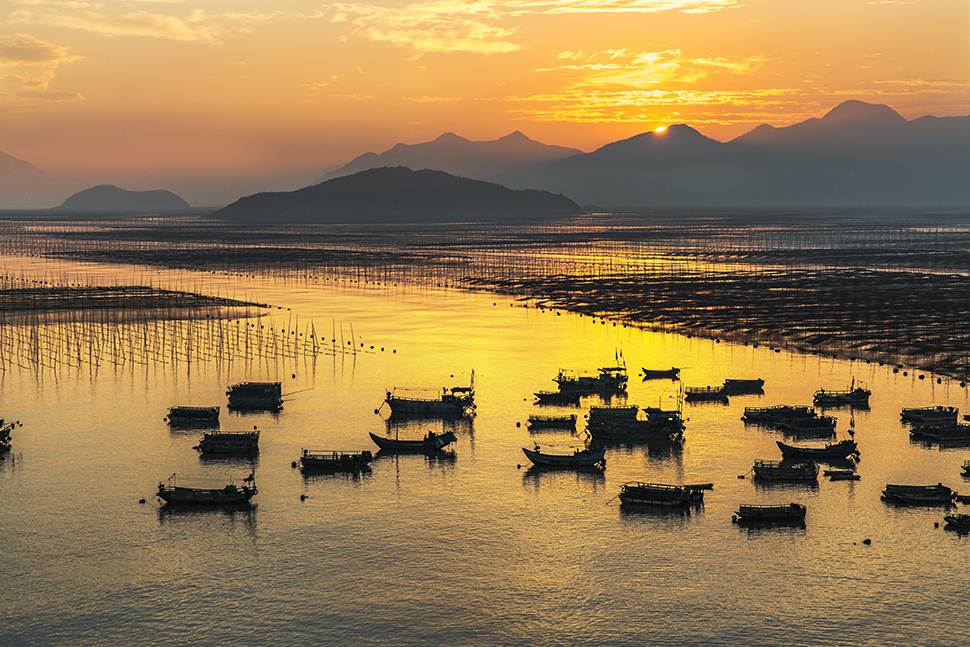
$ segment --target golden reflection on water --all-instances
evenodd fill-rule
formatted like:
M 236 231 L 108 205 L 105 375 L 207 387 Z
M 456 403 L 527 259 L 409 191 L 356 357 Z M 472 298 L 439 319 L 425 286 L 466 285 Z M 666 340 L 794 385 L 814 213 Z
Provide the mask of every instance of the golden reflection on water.
M 900 407 L 942 404 L 970 409 L 966 391 L 949 382 L 920 381 L 872 364 L 844 362 L 614 326 L 494 296 L 433 288 L 403 288 L 158 272 L 157 282 L 190 283 L 212 293 L 247 292 L 279 307 L 263 324 L 289 329 L 295 315 L 335 338 L 352 339 L 351 351 L 330 355 L 47 369 L 8 368 L 1 377 L 0 416 L 25 422 L 14 433 L 12 451 L 0 465 L 0 526 L 8 620 L 0 631 L 2 644 L 345 644 L 351 640 L 373 644 L 717 644 L 822 644 L 948 643 L 950 618 L 961 610 L 970 569 L 960 558 L 966 538 L 934 528 L 942 509 L 889 507 L 878 498 L 886 483 L 936 483 L 970 490 L 958 473 L 970 450 L 913 444 L 899 420 Z M 529 467 L 521 447 L 573 445 L 578 438 L 561 432 L 529 433 L 524 422 L 535 411 L 584 415 L 597 398 L 584 398 L 579 408 L 535 407 L 532 392 L 551 388 L 560 368 L 591 370 L 616 362 L 621 354 L 630 372 L 629 394 L 613 403 L 675 407 L 681 385 L 719 384 L 726 378 L 764 378 L 765 394 L 731 397 L 727 405 L 686 407 L 685 443 L 610 447 L 605 472 L 541 471 Z M 842 436 L 853 423 L 861 453 L 860 482 L 820 482 L 814 486 L 760 484 L 746 477 L 755 459 L 777 459 L 779 433 L 742 423 L 743 407 L 809 403 L 816 388 L 843 388 L 855 377 L 874 391 L 870 411 L 833 410 Z M 250 461 L 201 459 L 194 449 L 202 432 L 170 430 L 162 419 L 170 405 L 222 405 L 221 430 L 261 429 L 255 506 L 245 511 L 160 511 L 151 494 L 168 474 L 215 479 L 248 475 Z M 358 477 L 306 476 L 290 466 L 304 447 L 375 451 L 368 432 L 415 437 L 431 431 L 453 430 L 459 441 L 438 455 L 377 455 L 369 472 Z M 473 420 L 392 422 L 377 408 L 394 387 L 440 387 L 467 383 L 474 368 L 478 409 Z M 627 481 L 716 484 L 699 508 L 673 512 L 623 508 L 613 497 Z M 277 415 L 228 413 L 224 407 L 226 385 L 245 380 L 282 380 L 285 404 Z M 805 528 L 744 528 L 730 523 L 739 503 L 789 503 L 809 506 Z M 640 368 L 681 367 L 681 381 L 637 379 Z M 31 271 L 73 272 L 71 264 L 37 263 Z M 111 272 L 78 266 L 78 272 Z

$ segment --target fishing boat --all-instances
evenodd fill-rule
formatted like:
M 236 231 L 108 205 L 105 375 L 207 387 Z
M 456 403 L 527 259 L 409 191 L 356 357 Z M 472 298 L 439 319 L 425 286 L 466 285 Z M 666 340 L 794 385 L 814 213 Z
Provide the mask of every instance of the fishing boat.
M 538 391 L 534 393 L 538 404 L 547 405 L 574 406 L 578 406 L 580 402 L 580 392 L 542 391 Z
M 575 430 L 576 426 L 577 418 L 575 414 L 561 416 L 543 415 L 530 415 L 527 421 L 527 425 L 530 430 L 545 429 L 570 429 Z
M 371 451 L 348 452 L 325 450 L 314 450 L 302 449 L 302 454 L 300 460 L 301 469 L 305 472 L 315 471 L 320 472 L 357 472 L 369 470 L 369 464 L 373 458 Z
M 910 431 L 911 435 L 928 440 L 938 442 L 955 442 L 970 441 L 970 424 L 966 424 L 958 423 L 958 424 L 943 426 L 931 426 L 919 425 L 911 427 Z
M 871 391 L 861 386 L 856 387 L 854 379 L 849 389 L 844 390 L 828 391 L 824 389 L 820 389 L 814 393 L 814 402 L 815 406 L 830 407 L 845 406 L 868 407 Z
M 737 523 L 803 523 L 806 515 L 806 506 L 794 502 L 789 504 L 775 505 L 740 505 L 736 514 Z
M 794 418 L 778 423 L 776 428 L 786 434 L 796 436 L 830 437 L 835 435 L 835 430 L 837 423 L 837 419 L 832 416 L 826 416 L 821 416 Z
M 159 483 L 156 496 L 163 500 L 168 504 L 217 505 L 247 504 L 258 492 L 255 484 L 254 473 L 244 479 L 244 485 L 240 486 L 236 485 L 231 481 L 226 485 L 212 488 L 204 487 L 186 487 L 177 485 L 176 474 L 172 474 L 167 480 Z
M 534 450 L 522 448 L 523 452 L 529 460 L 537 466 L 566 468 L 597 467 L 601 468 L 605 467 L 605 449 L 594 449 L 590 448 L 576 449 L 570 454 L 559 454 L 540 451 L 540 447 L 537 443 Z
M 433 417 L 456 418 L 473 413 L 475 408 L 474 399 L 474 371 L 472 371 L 470 385 L 466 387 L 462 386 L 448 388 L 443 386 L 441 392 L 436 398 L 419 398 L 398 396 L 395 392 L 387 391 L 384 403 L 390 407 L 392 416 L 399 417 Z
M 948 487 L 941 484 L 931 485 L 907 485 L 887 484 L 883 494 L 884 499 L 900 503 L 920 505 L 950 504 L 957 494 Z
M 941 426 L 956 425 L 959 412 L 958 408 L 950 406 L 933 406 L 929 407 L 903 408 L 901 412 L 901 421 L 923 426 Z
M 704 491 L 713 489 L 713 484 L 709 483 L 705 484 L 685 485 L 681 486 L 662 484 L 635 482 L 630 482 L 623 485 L 618 496 L 622 503 L 632 505 L 667 506 L 672 507 L 703 503 Z
M 635 405 L 628 406 L 594 406 L 590 408 L 587 425 L 587 431 L 593 440 L 599 442 L 646 441 L 653 440 L 678 441 L 682 439 L 684 427 L 683 419 L 679 411 L 649 407 L 642 409 Z
M 205 407 L 187 406 L 175 406 L 170 407 L 166 419 L 171 426 L 214 426 L 218 424 L 220 411 L 220 406 Z
M 257 429 L 250 432 L 215 432 L 205 433 L 197 448 L 202 454 L 244 454 L 257 452 L 260 433 Z
M 828 477 L 833 481 L 842 480 L 860 480 L 860 475 L 849 469 L 831 469 L 824 471 L 824 475 Z
M 725 379 L 722 387 L 727 395 L 759 394 L 763 393 L 764 379 Z
M 823 447 L 799 447 L 786 444 L 780 441 L 775 441 L 784 457 L 822 459 L 844 459 L 853 454 L 858 454 L 857 444 L 853 440 L 848 439 L 835 443 L 826 445 Z
M 669 369 L 651 369 L 643 368 L 643 380 L 654 379 L 669 379 L 673 380 L 679 377 L 680 368 L 672 367 Z
M 742 421 L 770 425 L 777 425 L 794 420 L 812 420 L 817 419 L 818 415 L 814 408 L 807 406 L 779 405 L 768 407 L 745 407 Z
M 626 366 L 600 367 L 595 376 L 582 375 L 564 370 L 561 370 L 554 380 L 557 384 L 561 392 L 591 393 L 624 391 L 627 387 L 628 378 Z
M 381 450 L 396 452 L 405 452 L 409 451 L 418 452 L 437 451 L 458 440 L 453 432 L 448 431 L 440 434 L 429 432 L 423 439 L 415 440 L 402 440 L 395 438 L 391 438 L 383 437 L 370 433 L 370 437 Z
M 684 390 L 684 400 L 688 402 L 715 401 L 727 403 L 728 399 L 728 395 L 723 387 L 718 387 L 706 386 L 704 387 L 686 387 Z
M 244 382 L 229 386 L 226 393 L 228 397 L 228 408 L 232 410 L 252 410 L 279 411 L 283 404 L 281 386 L 281 382 Z
M 944 516 L 944 520 L 947 524 L 947 528 L 961 532 L 970 532 L 970 514 L 964 514 L 952 514 Z
M 753 470 L 756 477 L 760 479 L 772 481 L 817 481 L 819 466 L 813 462 L 801 462 L 793 463 L 782 461 L 755 460 Z

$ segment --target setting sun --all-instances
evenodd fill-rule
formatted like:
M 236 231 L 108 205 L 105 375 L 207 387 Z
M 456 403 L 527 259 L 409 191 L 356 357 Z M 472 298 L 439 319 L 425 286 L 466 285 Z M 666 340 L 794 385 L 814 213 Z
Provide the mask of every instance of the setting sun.
M 658 126 L 655 130 L 654 132 L 657 133 L 663 133 L 667 128 L 667 126 Z

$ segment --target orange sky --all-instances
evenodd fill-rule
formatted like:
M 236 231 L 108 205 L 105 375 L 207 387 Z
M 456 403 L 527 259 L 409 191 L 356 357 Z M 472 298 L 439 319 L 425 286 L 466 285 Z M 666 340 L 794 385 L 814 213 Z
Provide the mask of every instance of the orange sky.
M 906 117 L 970 114 L 970 4 L 965 0 L 565 0 L 386 1 L 379 3 L 256 2 L 252 0 L 176 0 L 82 1 L 0 0 L 0 150 L 32 163 L 48 173 L 90 177 L 133 189 L 165 188 L 180 177 L 308 176 L 367 151 L 381 152 L 398 142 L 417 143 L 451 131 L 471 139 L 494 139 L 518 129 L 536 140 L 588 149 L 665 124 L 688 123 L 715 139 L 728 140 L 765 121 L 780 126 L 822 114 L 846 98 L 889 104 Z

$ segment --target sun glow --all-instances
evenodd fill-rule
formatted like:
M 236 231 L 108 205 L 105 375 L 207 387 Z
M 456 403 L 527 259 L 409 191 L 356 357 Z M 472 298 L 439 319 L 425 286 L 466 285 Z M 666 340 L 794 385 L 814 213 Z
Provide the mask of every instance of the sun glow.
M 654 132 L 657 133 L 663 133 L 667 128 L 667 126 L 658 126 L 655 130 Z

